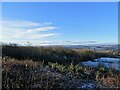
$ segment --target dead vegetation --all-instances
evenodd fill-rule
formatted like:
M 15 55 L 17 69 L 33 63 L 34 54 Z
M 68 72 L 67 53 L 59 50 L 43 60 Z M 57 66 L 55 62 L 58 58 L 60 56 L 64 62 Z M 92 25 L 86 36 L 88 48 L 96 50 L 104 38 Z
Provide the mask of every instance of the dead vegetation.
M 67 66 L 61 65 L 57 63 L 51 63 L 47 65 L 43 62 L 39 62 L 30 60 L 18 60 L 11 58 L 6 57 L 8 58 L 3 58 L 3 62 L 2 64 L 3 68 L 2 79 L 2 87 L 7 89 L 14 88 L 12 89 L 19 88 L 39 88 L 48 90 L 49 89 L 61 88 L 68 89 L 74 88 L 75 89 L 88 88 L 86 89 L 93 88 L 116 88 L 120 87 L 120 74 L 117 72 L 108 70 L 104 68 L 95 69 L 93 68 L 88 67 L 84 67 L 76 65 L 75 67 L 71 64 Z M 75 72 L 74 70 L 73 68 L 75 68 Z M 83 84 L 87 84 L 86 86 Z

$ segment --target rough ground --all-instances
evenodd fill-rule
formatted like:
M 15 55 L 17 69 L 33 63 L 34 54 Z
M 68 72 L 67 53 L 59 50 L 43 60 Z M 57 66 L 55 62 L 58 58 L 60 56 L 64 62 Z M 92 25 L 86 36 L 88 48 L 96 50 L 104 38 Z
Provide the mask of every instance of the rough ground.
M 37 88 L 43 88 L 47 90 L 50 89 L 57 88 L 72 89 L 70 88 L 80 89 L 82 88 L 87 89 L 101 87 L 111 87 L 109 86 L 114 85 L 114 86 L 112 87 L 116 87 L 114 84 L 114 80 L 116 82 L 116 78 L 109 78 L 107 76 L 106 80 L 104 77 L 104 80 L 101 79 L 102 84 L 97 81 L 96 79 L 95 72 L 94 74 L 90 72 L 89 73 L 87 72 L 75 74 L 66 72 L 63 73 L 55 69 L 53 69 L 49 66 L 48 65 L 44 65 L 38 62 L 34 62 L 31 60 L 22 61 L 18 61 L 13 59 L 14 60 L 4 61 L 3 62 L 3 74 L 2 78 L 3 88 Z M 120 79 L 120 77 L 117 78 L 119 81 Z

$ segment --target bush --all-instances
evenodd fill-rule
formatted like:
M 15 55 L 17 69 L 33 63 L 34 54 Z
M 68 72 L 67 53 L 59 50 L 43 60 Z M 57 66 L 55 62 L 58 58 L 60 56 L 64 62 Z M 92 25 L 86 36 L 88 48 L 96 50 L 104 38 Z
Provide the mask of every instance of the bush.
M 19 46 L 15 44 L 12 44 L 8 45 L 3 45 L 2 48 L 2 57 L 8 56 L 14 58 L 21 60 L 22 58 L 22 60 L 27 59 L 31 59 L 35 61 L 44 61 L 45 64 L 48 64 L 48 62 L 52 62 L 53 63 L 57 62 L 57 63 L 66 65 L 67 64 L 71 64 L 72 61 L 73 65 L 75 65 L 79 63 L 79 62 L 93 60 L 97 58 L 104 57 L 112 56 L 112 53 L 110 52 L 98 52 L 90 50 L 74 50 L 62 47 L 41 47 L 25 46 Z

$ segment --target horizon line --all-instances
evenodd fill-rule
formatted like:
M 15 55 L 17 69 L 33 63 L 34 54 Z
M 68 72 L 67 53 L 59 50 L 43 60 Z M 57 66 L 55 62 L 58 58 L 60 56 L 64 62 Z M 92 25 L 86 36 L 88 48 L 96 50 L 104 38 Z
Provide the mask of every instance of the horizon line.
M 15 44 L 19 45 L 26 46 L 30 44 L 30 46 L 69 46 L 82 45 L 118 45 L 120 44 L 115 42 L 113 43 L 94 43 L 84 44 L 86 43 L 82 44 L 51 44 L 45 43 L 41 44 L 43 43 L 39 44 L 35 44 L 28 42 L 21 44 L 23 43 L 11 42 L 3 42 L 2 40 L 1 44 Z

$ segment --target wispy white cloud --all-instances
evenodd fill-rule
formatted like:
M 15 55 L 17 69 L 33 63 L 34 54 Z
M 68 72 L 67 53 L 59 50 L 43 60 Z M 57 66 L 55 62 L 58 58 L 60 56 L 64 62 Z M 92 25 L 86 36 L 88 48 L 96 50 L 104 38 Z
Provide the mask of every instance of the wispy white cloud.
M 43 27 L 32 29 L 27 30 L 28 33 L 34 33 L 38 32 L 51 30 L 56 29 L 56 27 L 52 26 L 46 26 L 48 27 Z
M 28 27 L 32 26 L 32 27 L 36 26 L 34 27 L 38 26 L 49 25 L 53 24 L 50 22 L 45 22 L 39 23 L 30 21 L 22 20 L 14 20 L 8 19 L 10 20 L 3 20 L 2 23 L 4 27 L 4 25 L 8 27 L 18 28 L 19 26 L 19 28 Z
M 47 22 L 39 23 L 30 21 L 14 20 L 2 20 L 4 21 L 0 22 L 1 25 L 2 23 L 2 41 L 14 41 L 19 40 L 17 41 L 22 40 L 26 40 L 26 43 L 29 39 L 29 41 L 37 39 L 37 40 L 43 38 L 51 37 L 56 36 L 59 34 L 57 33 L 53 33 L 47 32 L 48 31 L 57 29 L 57 27 L 50 25 L 52 24 L 51 22 Z M 45 31 L 47 31 L 44 33 L 41 32 Z

